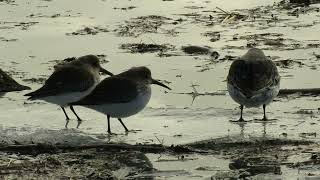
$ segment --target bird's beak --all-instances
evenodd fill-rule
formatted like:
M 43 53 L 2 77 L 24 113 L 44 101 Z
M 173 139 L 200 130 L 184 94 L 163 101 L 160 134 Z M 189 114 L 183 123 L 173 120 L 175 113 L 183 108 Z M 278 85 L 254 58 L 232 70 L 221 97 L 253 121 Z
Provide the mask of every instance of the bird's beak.
M 99 70 L 102 74 L 106 74 L 112 76 L 113 76 L 113 73 L 110 72 L 100 66 L 100 70 Z
M 170 90 L 172 89 L 162 83 L 156 80 L 152 79 L 151 85 L 152 84 L 156 84 L 163 87 L 169 89 Z

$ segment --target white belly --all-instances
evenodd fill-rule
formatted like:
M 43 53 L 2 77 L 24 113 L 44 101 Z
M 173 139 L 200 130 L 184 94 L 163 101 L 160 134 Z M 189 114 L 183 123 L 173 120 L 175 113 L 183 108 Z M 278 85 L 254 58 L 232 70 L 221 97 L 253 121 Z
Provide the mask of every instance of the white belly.
M 238 103 L 238 104 L 243 105 L 246 107 L 258 107 L 264 104 L 266 105 L 272 102 L 273 99 L 278 95 L 280 86 L 278 83 L 278 85 L 263 89 L 256 92 L 252 97 L 248 98 L 241 93 L 242 92 L 238 90 L 228 83 L 227 86 L 228 87 L 228 91 L 233 100 Z
M 56 104 L 60 106 L 64 107 L 68 106 L 69 103 L 78 101 L 84 97 L 91 93 L 91 92 L 99 82 L 99 79 L 96 79 L 96 83 L 91 87 L 85 91 L 80 92 L 64 93 L 53 96 L 49 96 L 38 98 L 39 100 L 43 100 L 50 103 Z
M 149 87 L 147 91 L 148 92 L 140 93 L 139 93 L 137 97 L 131 101 L 126 103 L 105 104 L 97 105 L 91 105 L 85 106 L 85 107 L 96 110 L 97 111 L 105 114 L 115 118 L 123 118 L 131 116 L 139 112 L 144 109 L 144 108 L 148 103 L 150 99 L 151 95 L 151 88 Z
M 53 96 L 50 96 L 39 98 L 39 100 L 43 100 L 50 103 L 56 104 L 63 107 L 67 106 L 68 103 L 75 102 L 79 100 L 89 94 L 94 88 L 94 86 L 85 91 L 81 92 L 65 93 Z

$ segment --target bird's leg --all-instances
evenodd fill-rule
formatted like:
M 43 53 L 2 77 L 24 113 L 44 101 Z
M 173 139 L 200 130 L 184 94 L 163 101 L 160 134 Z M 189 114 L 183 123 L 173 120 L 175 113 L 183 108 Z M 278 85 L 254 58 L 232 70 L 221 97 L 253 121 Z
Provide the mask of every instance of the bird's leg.
M 82 123 L 83 122 L 78 120 L 77 123 L 77 124 L 76 128 L 80 128 L 79 127 Z
M 243 112 L 243 105 L 240 105 L 241 114 L 239 120 L 237 121 L 242 122 L 244 122 L 244 120 L 242 116 Z
M 64 108 L 65 107 L 60 106 L 64 113 L 66 118 L 66 122 L 65 126 L 66 130 L 68 128 L 69 120 L 70 120 Z
M 110 123 L 110 115 L 107 115 L 108 125 L 108 133 L 111 134 Z
M 66 120 L 65 128 L 68 129 L 69 120 Z
M 71 104 L 70 108 L 73 113 L 74 113 L 77 118 L 78 121 L 82 121 L 82 120 L 76 113 L 72 105 Z
M 267 122 L 263 122 L 262 125 L 263 123 L 263 138 L 267 137 L 266 136 L 266 126 Z
M 127 133 L 129 131 L 122 121 L 121 118 L 118 118 L 119 122 L 121 123 Z
M 60 106 L 64 113 L 66 118 L 66 120 L 70 120 L 70 119 L 67 114 L 64 108 L 65 107 Z
M 77 123 L 77 127 L 78 129 L 81 123 L 82 123 L 82 119 L 77 115 L 73 107 L 74 106 L 70 106 L 71 111 L 74 113 L 77 118 L 78 124 Z
M 269 120 L 267 119 L 265 111 L 266 105 L 264 103 L 263 107 L 264 115 L 262 120 L 265 121 Z

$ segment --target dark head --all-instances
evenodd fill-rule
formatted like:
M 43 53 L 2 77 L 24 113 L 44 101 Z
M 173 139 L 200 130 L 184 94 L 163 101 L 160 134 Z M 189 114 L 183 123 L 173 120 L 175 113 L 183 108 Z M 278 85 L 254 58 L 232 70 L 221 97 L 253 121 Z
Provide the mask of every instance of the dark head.
M 243 55 L 240 59 L 247 61 L 263 60 L 267 60 L 268 59 L 265 55 L 261 49 L 256 48 L 252 48 L 248 50 L 246 54 Z
M 144 66 L 139 66 L 141 67 L 134 67 L 123 73 L 119 74 L 119 76 L 123 76 L 127 78 L 133 79 L 147 84 L 156 84 L 163 87 L 168 89 L 171 90 L 169 87 L 158 81 L 152 78 L 150 69 Z
M 86 65 L 90 67 L 99 72 L 102 72 L 103 74 L 107 74 L 111 76 L 113 75 L 112 73 L 101 67 L 99 60 L 99 58 L 97 56 L 93 55 L 84 55 L 86 56 L 82 56 L 70 63 L 74 64 L 85 65 Z

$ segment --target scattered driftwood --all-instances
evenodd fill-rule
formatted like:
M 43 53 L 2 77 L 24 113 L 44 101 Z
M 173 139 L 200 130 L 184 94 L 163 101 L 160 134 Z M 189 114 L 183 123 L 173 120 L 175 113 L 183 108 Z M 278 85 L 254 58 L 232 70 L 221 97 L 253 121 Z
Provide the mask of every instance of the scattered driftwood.
M 165 146 L 157 144 L 144 145 L 116 144 L 106 144 L 84 145 L 78 145 L 74 146 L 66 145 L 60 145 L 38 144 L 15 145 L 0 146 L 0 151 L 7 152 L 12 152 L 24 154 L 30 154 L 34 155 L 46 153 L 71 152 L 91 149 L 95 149 L 98 151 L 139 151 L 145 153 L 162 153 L 166 152 L 171 153 L 207 153 L 206 151 L 202 151 L 194 150 L 187 146 L 177 145 Z
M 320 93 L 320 88 L 309 88 L 305 89 L 280 89 L 278 96 L 283 96 L 299 93 L 299 94 L 308 95 L 306 94 L 315 95 L 319 95 Z
M 221 23 L 229 23 L 234 22 L 239 20 L 243 20 L 248 17 L 245 15 L 240 14 L 237 12 L 231 12 L 231 13 L 218 7 L 215 7 L 225 15 L 224 18 Z

